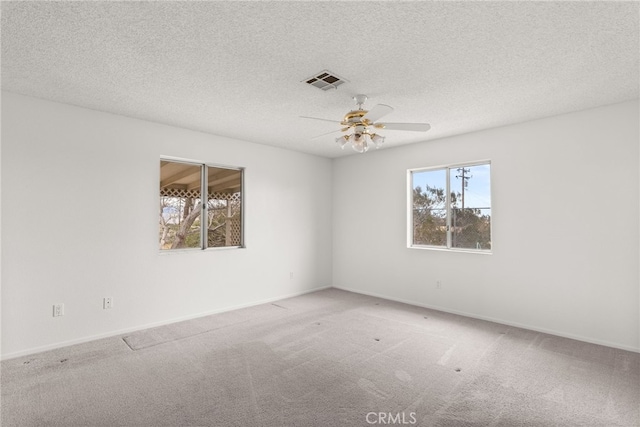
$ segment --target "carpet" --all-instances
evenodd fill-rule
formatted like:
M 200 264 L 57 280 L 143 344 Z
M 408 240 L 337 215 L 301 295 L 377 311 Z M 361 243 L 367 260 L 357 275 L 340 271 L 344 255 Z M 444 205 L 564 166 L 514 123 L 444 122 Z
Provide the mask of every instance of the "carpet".
M 329 288 L 298 297 L 45 352 L 1 362 L 2 426 L 357 426 L 384 425 L 455 426 L 640 426 L 640 354 L 469 318 Z

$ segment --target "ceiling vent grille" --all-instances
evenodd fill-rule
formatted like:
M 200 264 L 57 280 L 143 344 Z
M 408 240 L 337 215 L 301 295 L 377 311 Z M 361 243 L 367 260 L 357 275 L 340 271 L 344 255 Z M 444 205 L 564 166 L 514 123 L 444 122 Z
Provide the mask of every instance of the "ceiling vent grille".
M 334 73 L 327 70 L 324 70 L 302 81 L 308 84 L 316 87 L 324 91 L 331 89 L 337 89 L 338 86 L 344 83 L 347 83 L 348 81 L 338 76 Z

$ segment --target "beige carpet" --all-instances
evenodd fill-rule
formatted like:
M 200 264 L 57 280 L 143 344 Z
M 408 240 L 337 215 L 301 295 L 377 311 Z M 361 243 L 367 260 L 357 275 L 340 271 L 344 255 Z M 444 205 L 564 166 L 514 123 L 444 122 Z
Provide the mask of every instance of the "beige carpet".
M 2 426 L 354 426 L 387 425 L 453 426 L 640 426 L 640 354 L 614 349 L 331 289 L 267 304 L 1 362 Z

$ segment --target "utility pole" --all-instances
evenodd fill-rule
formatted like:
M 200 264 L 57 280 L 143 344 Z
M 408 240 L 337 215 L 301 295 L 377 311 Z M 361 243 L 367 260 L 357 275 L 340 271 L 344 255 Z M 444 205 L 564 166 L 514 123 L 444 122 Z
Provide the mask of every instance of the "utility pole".
M 471 176 L 473 175 L 467 175 L 470 171 L 470 169 L 462 168 L 458 168 L 457 170 L 460 175 L 456 175 L 456 178 L 462 178 L 462 183 L 461 181 L 462 186 L 461 191 L 461 199 L 462 211 L 464 212 L 465 205 L 464 198 L 465 189 L 468 185 L 468 180 L 473 177 Z

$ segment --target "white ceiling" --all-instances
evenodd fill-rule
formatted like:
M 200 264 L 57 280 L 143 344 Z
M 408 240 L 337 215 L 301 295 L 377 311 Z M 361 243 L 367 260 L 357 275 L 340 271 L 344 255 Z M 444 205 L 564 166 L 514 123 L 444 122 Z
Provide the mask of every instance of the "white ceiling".
M 318 138 L 311 137 L 338 129 L 332 123 L 299 118 L 304 115 L 338 120 L 355 105 L 350 97 L 361 92 L 370 96 L 365 108 L 382 102 L 396 108 L 383 122 L 428 122 L 433 127 L 428 133 L 385 131 L 387 147 L 443 137 L 639 98 L 639 2 L 236 2 L 185 2 L 2 2 L 2 89 L 9 91 L 80 106 L 329 157 L 356 153 L 340 150 L 333 140 L 339 133 Z M 350 81 L 327 93 L 300 81 L 325 68 Z

